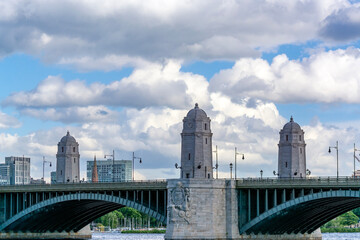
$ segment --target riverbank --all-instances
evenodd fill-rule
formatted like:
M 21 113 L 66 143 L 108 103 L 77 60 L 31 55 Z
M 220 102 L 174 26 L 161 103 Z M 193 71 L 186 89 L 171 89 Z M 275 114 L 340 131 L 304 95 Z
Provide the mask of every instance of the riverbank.
M 321 232 L 324 233 L 351 233 L 360 232 L 360 228 L 351 228 L 339 227 L 335 227 L 333 228 L 321 228 Z

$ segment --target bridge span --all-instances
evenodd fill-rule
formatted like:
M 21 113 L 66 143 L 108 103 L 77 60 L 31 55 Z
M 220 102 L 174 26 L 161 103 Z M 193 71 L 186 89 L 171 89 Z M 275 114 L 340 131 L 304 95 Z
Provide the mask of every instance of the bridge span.
M 335 217 L 360 206 L 360 179 L 346 178 L 277 179 L 267 179 L 240 179 L 236 180 L 224 179 L 205 180 L 193 179 L 178 179 L 151 181 L 112 183 L 97 183 L 0 186 L 0 239 L 63 239 L 72 238 L 84 239 L 90 236 L 81 233 L 81 229 L 95 219 L 107 213 L 125 206 L 132 207 L 155 218 L 160 221 L 167 224 L 165 239 L 297 239 L 321 239 L 320 235 L 312 234 L 315 230 L 328 221 Z

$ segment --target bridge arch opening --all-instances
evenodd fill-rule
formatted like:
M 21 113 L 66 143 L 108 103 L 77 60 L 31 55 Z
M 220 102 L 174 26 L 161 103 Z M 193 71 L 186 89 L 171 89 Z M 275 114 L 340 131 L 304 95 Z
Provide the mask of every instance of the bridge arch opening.
M 356 208 L 360 207 L 360 192 L 351 190 L 338 190 L 336 191 L 322 192 L 297 198 L 281 204 L 261 214 L 240 228 L 240 233 L 252 234 L 270 234 L 274 235 L 287 234 L 300 234 L 311 233 L 332 219 Z
M 159 213 L 148 207 L 127 199 L 104 194 L 75 193 L 52 198 L 38 203 L 30 207 L 25 209 L 12 217 L 0 225 L 0 231 L 25 232 L 41 233 L 48 232 L 77 232 L 91 222 L 100 217 L 110 212 L 126 206 L 131 207 L 156 219 L 161 222 L 166 223 L 166 213 Z

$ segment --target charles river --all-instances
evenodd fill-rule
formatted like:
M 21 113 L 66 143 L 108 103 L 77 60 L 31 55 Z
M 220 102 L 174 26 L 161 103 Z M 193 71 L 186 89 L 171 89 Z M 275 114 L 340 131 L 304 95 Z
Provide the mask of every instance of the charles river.
M 103 239 L 108 240 L 163 240 L 164 238 L 164 234 L 131 234 L 111 233 L 93 233 L 93 235 L 92 239 L 97 240 Z M 355 240 L 355 239 L 359 240 L 360 238 L 360 233 L 323 233 L 322 236 L 323 236 L 323 240 Z

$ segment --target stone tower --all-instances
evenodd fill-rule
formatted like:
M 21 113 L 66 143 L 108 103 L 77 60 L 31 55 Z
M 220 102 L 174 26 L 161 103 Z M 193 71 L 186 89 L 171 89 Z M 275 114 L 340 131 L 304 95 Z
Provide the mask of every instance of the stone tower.
M 93 183 L 97 183 L 98 181 L 98 173 L 96 159 L 96 154 L 94 157 L 94 162 L 92 176 L 92 181 Z
M 181 150 L 181 178 L 213 179 L 212 151 L 212 135 L 210 125 L 210 119 L 204 111 L 198 107 L 198 104 L 195 104 L 195 108 L 190 110 L 187 115 L 183 120 L 183 130 L 181 134 L 182 141 Z
M 296 122 L 295 123 L 292 116 L 289 122 L 285 124 L 283 128 L 280 132 L 280 140 L 278 145 L 279 149 L 278 154 L 278 173 L 280 178 L 306 178 L 306 153 L 305 149 L 306 145 L 304 139 L 304 132 Z
M 74 137 L 70 135 L 69 130 L 66 136 L 62 137 L 61 141 L 58 144 L 58 151 L 56 156 L 57 158 L 57 166 L 56 173 L 57 183 L 68 183 L 79 182 L 80 180 L 79 162 L 80 158 L 79 149 L 79 145 L 76 141 Z

